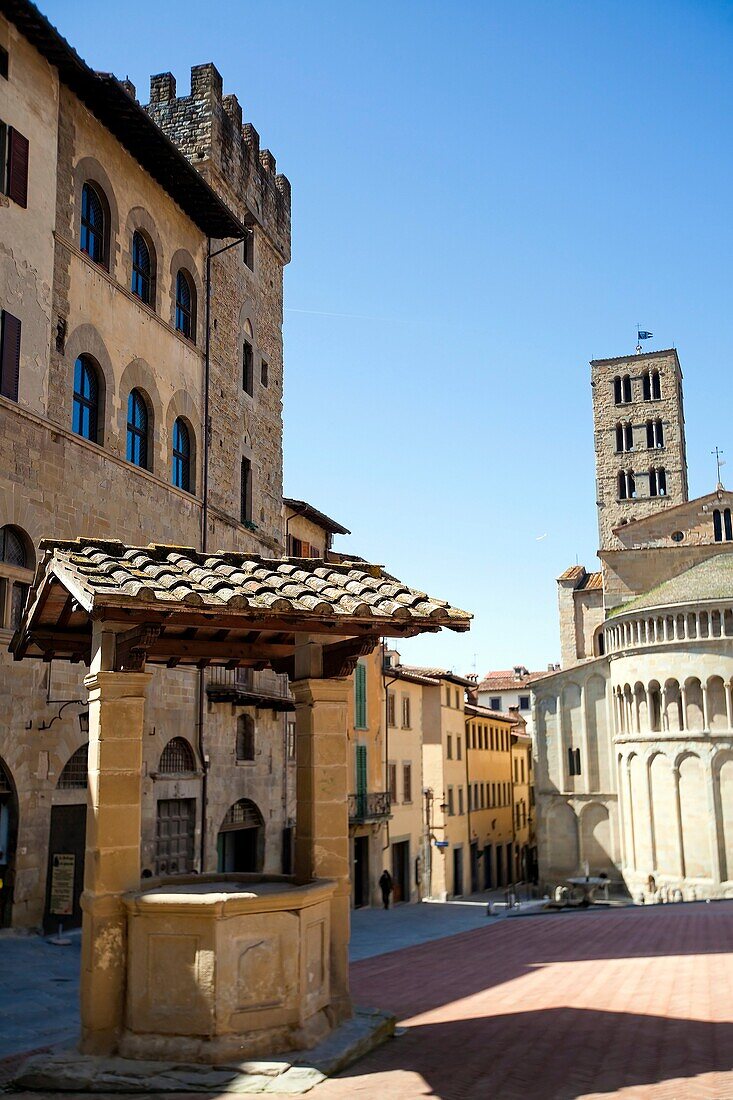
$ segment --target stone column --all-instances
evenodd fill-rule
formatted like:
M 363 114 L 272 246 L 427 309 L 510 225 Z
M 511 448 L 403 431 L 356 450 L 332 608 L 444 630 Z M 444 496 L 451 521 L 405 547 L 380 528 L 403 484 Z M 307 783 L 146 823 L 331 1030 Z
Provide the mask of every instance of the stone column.
M 84 876 L 81 981 L 80 991 L 82 1031 L 80 1049 L 86 1054 L 105 1055 L 114 1054 L 123 1020 L 126 979 L 126 920 L 121 895 L 140 886 L 141 784 L 145 692 L 152 675 L 141 672 L 117 672 L 98 670 L 84 679 L 89 693 L 89 749 L 85 871 Z
M 726 682 L 725 685 L 726 709 L 727 719 L 727 726 L 728 730 L 733 729 L 733 689 L 730 682 Z
M 336 1025 L 352 1015 L 348 976 L 348 948 L 350 932 L 350 894 L 348 820 L 347 703 L 350 681 L 346 679 L 324 679 L 310 675 L 293 681 L 291 687 L 295 700 L 297 777 L 296 784 L 297 806 L 295 853 L 295 870 L 297 881 L 303 883 L 318 878 L 335 879 L 337 884 L 331 908 L 330 975 L 331 1005 Z M 296 646 L 296 677 L 304 671 L 316 672 L 320 659 L 320 647 L 310 642 Z
M 709 721 L 708 694 L 707 683 L 701 682 L 702 703 L 703 717 L 703 728 L 706 732 L 710 728 Z

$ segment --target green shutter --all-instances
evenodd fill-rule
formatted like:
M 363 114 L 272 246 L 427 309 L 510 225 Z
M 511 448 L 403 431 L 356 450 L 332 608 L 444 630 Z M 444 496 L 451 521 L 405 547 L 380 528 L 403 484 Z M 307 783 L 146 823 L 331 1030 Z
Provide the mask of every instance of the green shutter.
M 357 664 L 355 671 L 354 685 L 355 695 L 355 727 L 361 729 L 366 729 L 367 725 L 366 672 L 366 667 L 362 664 Z

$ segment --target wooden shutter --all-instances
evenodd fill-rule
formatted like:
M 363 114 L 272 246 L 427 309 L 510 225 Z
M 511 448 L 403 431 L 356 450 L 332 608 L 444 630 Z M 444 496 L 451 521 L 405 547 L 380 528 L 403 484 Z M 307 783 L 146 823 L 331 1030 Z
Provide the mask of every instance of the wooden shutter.
M 355 726 L 362 729 L 366 728 L 366 671 L 365 666 L 361 664 L 357 664 L 355 671 Z
M 2 331 L 0 341 L 0 394 L 14 401 L 18 400 L 18 391 L 21 333 L 21 321 L 6 311 L 2 311 Z
M 356 786 L 358 795 L 364 795 L 367 790 L 367 747 L 362 745 L 356 745 Z
M 11 128 L 9 134 L 8 196 L 21 207 L 27 207 L 28 164 L 29 160 L 29 141 L 15 129 Z

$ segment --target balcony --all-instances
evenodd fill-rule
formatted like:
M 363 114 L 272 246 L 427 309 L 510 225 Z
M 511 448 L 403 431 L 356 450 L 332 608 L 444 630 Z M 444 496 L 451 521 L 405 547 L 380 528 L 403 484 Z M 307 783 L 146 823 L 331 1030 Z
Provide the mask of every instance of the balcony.
M 350 823 L 360 823 L 389 818 L 391 810 L 391 800 L 389 792 L 362 792 L 348 795 L 348 811 Z
M 255 670 L 248 668 L 227 669 L 222 667 L 212 667 L 208 670 L 207 695 L 212 702 L 226 702 L 278 711 L 294 711 L 294 702 L 290 693 L 287 675 L 274 673 L 270 670 Z

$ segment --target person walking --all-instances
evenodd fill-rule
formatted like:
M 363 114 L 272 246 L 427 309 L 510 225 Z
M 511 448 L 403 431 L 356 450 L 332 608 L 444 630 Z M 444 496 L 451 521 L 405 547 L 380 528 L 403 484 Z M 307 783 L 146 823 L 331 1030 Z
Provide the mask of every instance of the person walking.
M 379 880 L 379 884 L 382 894 L 384 909 L 389 909 L 390 897 L 393 890 L 393 885 L 392 878 L 388 870 L 385 868 Z

